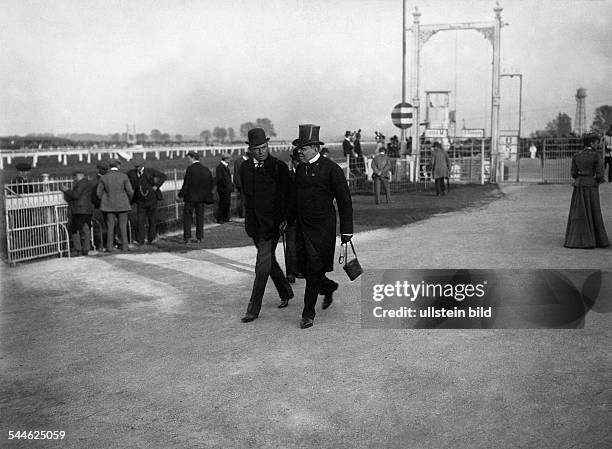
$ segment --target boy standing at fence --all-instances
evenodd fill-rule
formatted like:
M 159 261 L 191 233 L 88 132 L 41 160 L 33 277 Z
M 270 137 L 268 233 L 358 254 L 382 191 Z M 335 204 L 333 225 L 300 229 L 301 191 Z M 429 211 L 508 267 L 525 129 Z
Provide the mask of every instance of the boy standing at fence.
M 90 249 L 90 229 L 94 206 L 92 199 L 92 194 L 93 184 L 86 178 L 85 173 L 81 170 L 76 170 L 73 175 L 74 182 L 72 188 L 63 185 L 61 189 L 64 193 L 64 197 L 69 204 L 70 214 L 70 230 L 72 237 L 74 256 L 82 255 L 87 256 Z

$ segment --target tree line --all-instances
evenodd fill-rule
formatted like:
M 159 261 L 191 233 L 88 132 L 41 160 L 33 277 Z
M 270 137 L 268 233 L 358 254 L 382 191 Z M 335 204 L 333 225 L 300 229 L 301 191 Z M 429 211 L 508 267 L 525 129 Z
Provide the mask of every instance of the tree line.
M 547 124 L 544 130 L 538 130 L 531 134 L 531 137 L 535 138 L 542 137 L 567 137 L 574 136 L 574 132 L 572 130 L 572 121 L 569 115 L 559 112 L 557 116 Z M 595 108 L 593 121 L 591 125 L 591 130 L 603 133 L 607 131 L 612 124 L 612 105 L 603 105 Z

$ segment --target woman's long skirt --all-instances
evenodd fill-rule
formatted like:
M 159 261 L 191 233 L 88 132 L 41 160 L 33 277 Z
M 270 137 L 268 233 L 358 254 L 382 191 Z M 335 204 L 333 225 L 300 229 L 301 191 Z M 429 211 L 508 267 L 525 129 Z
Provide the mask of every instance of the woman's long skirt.
M 609 246 L 609 241 L 607 236 L 601 211 L 598 186 L 591 187 L 574 187 L 566 231 L 564 246 L 570 248 L 586 248 L 605 247 Z

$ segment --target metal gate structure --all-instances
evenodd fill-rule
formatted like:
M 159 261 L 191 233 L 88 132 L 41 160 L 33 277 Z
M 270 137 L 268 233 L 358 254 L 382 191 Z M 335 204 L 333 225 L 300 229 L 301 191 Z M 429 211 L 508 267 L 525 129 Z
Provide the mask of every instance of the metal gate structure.
M 47 180 L 5 184 L 3 201 L 4 206 L 7 260 L 11 264 L 51 256 L 69 256 L 70 248 L 69 244 L 70 236 L 67 228 L 68 218 L 68 206 L 59 187 L 72 181 L 69 179 Z
M 503 182 L 540 183 L 571 183 L 573 180 L 571 176 L 571 163 L 573 155 L 582 150 L 583 146 L 581 138 L 572 137 L 568 138 L 549 138 L 521 139 L 515 157 L 504 160 L 504 169 Z M 536 157 L 531 159 L 529 149 L 532 143 L 535 144 L 537 150 Z

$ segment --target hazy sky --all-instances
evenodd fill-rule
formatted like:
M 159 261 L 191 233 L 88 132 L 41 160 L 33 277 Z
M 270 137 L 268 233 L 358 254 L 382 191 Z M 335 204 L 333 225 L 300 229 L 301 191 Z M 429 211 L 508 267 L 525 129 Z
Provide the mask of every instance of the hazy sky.
M 135 124 L 138 132 L 149 133 L 153 127 L 172 134 L 196 135 L 215 126 L 233 127 L 237 132 L 241 123 L 263 117 L 271 118 L 279 138 L 295 139 L 299 123 L 320 123 L 322 137 L 343 135 L 344 130 L 361 128 L 367 138 L 377 130 L 389 135 L 400 133 L 390 122 L 391 108 L 401 100 L 402 0 L 56 0 L 52 1 L 0 0 L 2 60 L 0 74 L 0 135 L 40 132 L 68 133 L 77 132 L 112 133 L 125 130 L 126 123 Z M 587 124 L 591 123 L 595 107 L 612 103 L 612 0 L 501 0 L 503 21 L 510 24 L 502 29 L 501 68 L 523 74 L 523 135 L 541 128 L 561 111 L 574 119 L 576 88 L 587 88 Z M 492 46 L 478 31 L 448 31 L 436 34 L 422 49 L 422 90 L 452 90 L 451 105 L 457 108 L 457 124 L 475 128 L 489 127 Z M 422 24 L 486 21 L 494 20 L 494 0 L 406 0 L 407 26 L 411 26 L 414 7 L 419 6 Z M 501 129 L 518 128 L 519 79 L 502 78 Z M 410 87 L 407 75 L 407 98 L 410 102 Z M 411 33 L 407 33 L 409 50 Z

